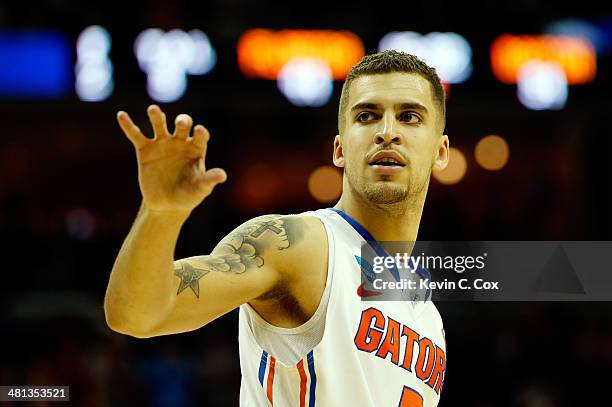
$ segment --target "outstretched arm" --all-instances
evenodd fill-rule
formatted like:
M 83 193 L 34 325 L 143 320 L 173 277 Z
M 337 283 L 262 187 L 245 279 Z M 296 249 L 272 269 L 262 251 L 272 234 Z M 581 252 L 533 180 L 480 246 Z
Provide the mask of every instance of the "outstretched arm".
M 174 261 L 174 250 L 180 230 L 193 208 L 209 195 L 216 184 L 225 180 L 225 173 L 221 169 L 205 170 L 204 161 L 208 134 L 202 126 L 195 126 L 193 137 L 188 137 L 191 120 L 186 114 L 178 116 L 175 134 L 171 135 L 166 131 L 165 117 L 159 108 L 152 106 L 148 111 L 156 134 L 154 139 L 145 138 L 125 113 L 118 116 L 119 124 L 136 147 L 138 162 L 140 187 L 143 195 L 143 202 L 138 215 L 118 255 L 109 279 L 104 305 L 107 323 L 113 330 L 136 337 L 148 337 L 194 330 L 244 303 L 273 299 L 275 293 L 284 292 L 297 281 L 309 283 L 312 278 L 307 272 L 312 270 L 313 253 L 319 250 L 324 238 L 304 239 L 305 235 L 325 236 L 322 225 L 312 217 L 268 215 L 248 221 L 233 231 L 216 246 L 210 255 L 200 256 Z
M 136 336 L 151 329 L 160 317 L 170 309 L 172 297 L 168 294 L 173 290 L 173 258 L 175 245 L 181 228 L 193 209 L 209 195 L 217 184 L 225 181 L 226 175 L 222 169 L 206 169 L 204 161 L 209 137 L 208 131 L 201 125 L 195 126 L 191 135 L 192 119 L 187 115 L 179 115 L 176 120 L 174 133 L 170 133 L 167 128 L 165 115 L 159 107 L 152 105 L 147 111 L 154 130 L 154 138 L 146 138 L 125 112 L 119 112 L 117 118 L 121 129 L 134 146 L 138 165 L 138 180 L 143 199 L 139 213 L 118 255 L 109 279 L 104 305 L 106 319 L 111 328 Z
M 265 296 L 282 285 L 290 285 L 291 273 L 283 268 L 297 262 L 308 247 L 308 243 L 304 238 L 304 234 L 309 232 L 309 222 L 298 216 L 265 215 L 247 222 L 233 231 L 218 244 L 210 255 L 186 258 L 174 262 L 174 283 L 170 310 L 148 334 L 152 336 L 187 331 L 199 328 L 240 305 Z

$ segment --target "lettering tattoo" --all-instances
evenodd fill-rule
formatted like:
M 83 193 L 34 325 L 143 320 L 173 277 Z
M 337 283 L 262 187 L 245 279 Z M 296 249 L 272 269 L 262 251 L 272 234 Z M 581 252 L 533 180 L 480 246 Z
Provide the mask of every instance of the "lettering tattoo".
M 239 274 L 264 266 L 266 252 L 285 250 L 303 239 L 305 223 L 299 216 L 266 215 L 252 220 L 237 228 L 221 241 L 215 249 L 215 255 L 199 256 L 175 262 L 174 274 L 181 279 L 177 295 L 189 288 L 199 299 L 199 280 L 210 272 L 222 272 Z

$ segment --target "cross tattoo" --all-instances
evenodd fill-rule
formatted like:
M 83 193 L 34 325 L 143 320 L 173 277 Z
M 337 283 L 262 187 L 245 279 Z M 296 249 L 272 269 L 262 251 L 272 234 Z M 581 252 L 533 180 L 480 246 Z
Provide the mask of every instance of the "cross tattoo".
M 262 223 L 251 235 L 251 237 L 257 238 L 267 230 L 271 230 L 272 231 L 276 234 L 278 234 L 282 233 L 282 229 L 275 226 L 275 221 L 269 221 Z

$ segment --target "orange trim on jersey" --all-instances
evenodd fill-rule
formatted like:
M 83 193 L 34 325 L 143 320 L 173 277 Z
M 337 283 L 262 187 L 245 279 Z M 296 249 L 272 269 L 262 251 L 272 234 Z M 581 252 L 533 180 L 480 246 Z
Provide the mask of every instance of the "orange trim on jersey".
M 300 407 L 305 407 L 306 386 L 307 378 L 304 368 L 304 363 L 302 358 L 297 365 L 298 373 L 299 371 L 300 381 Z
M 273 382 L 274 378 L 275 358 L 271 356 L 270 357 L 270 363 L 268 376 L 267 381 L 267 397 L 270 403 L 273 405 Z

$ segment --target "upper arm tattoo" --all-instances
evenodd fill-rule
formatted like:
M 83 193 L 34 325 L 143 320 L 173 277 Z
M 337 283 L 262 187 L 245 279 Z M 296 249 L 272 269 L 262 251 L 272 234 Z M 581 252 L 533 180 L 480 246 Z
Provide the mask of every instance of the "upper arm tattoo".
M 218 253 L 213 256 L 200 256 L 175 262 L 174 274 L 181 279 L 177 295 L 189 287 L 199 299 L 199 281 L 202 277 L 211 272 L 224 272 L 240 274 L 250 270 L 262 267 L 265 262 L 265 254 L 274 251 L 286 250 L 304 238 L 305 221 L 300 217 L 294 216 L 267 215 L 252 220 L 239 227 L 222 240 L 214 250 Z

